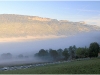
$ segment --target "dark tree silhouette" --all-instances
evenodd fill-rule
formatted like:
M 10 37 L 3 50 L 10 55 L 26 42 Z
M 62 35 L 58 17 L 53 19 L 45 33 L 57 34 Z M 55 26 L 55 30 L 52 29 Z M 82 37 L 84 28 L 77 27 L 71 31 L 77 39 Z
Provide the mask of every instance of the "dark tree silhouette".
M 89 49 L 89 55 L 90 59 L 92 57 L 97 57 L 98 56 L 99 48 L 99 44 L 96 42 L 94 42 L 90 44 Z
M 70 59 L 76 58 L 75 57 L 75 50 L 72 45 L 71 47 L 70 45 L 69 49 Z
M 66 60 L 67 60 L 69 56 L 68 49 L 66 47 L 62 53 Z
M 58 49 L 57 51 L 58 55 L 58 58 L 59 60 L 63 58 L 62 52 L 64 51 L 62 49 Z
M 48 52 L 46 50 L 42 49 L 41 49 L 38 54 L 40 56 L 47 56 L 48 54 Z
M 55 60 L 57 60 L 58 54 L 56 50 L 51 50 L 53 49 L 49 50 L 50 56 Z

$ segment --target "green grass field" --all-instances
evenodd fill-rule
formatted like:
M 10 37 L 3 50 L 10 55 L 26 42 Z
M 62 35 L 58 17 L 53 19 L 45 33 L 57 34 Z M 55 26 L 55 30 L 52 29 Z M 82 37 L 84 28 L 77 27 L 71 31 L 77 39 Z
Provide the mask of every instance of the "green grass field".
M 0 71 L 1 74 L 100 74 L 100 58 L 92 58 L 94 59 L 86 60 L 76 61 L 64 63 L 59 64 L 55 64 L 49 65 L 39 67 L 24 69 L 19 70 L 7 71 Z

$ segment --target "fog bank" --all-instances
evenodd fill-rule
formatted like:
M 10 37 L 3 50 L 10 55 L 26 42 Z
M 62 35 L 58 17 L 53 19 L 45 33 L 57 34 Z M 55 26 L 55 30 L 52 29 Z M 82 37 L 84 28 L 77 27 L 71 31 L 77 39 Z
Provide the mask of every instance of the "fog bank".
M 86 46 L 88 47 L 91 42 L 98 42 L 100 45 L 100 31 L 96 31 L 98 32 L 91 32 L 79 34 L 67 37 L 54 38 L 50 39 L 51 38 L 47 39 L 39 40 L 35 40 L 20 42 L 1 42 L 0 45 L 0 54 L 5 53 L 13 53 L 11 54 L 15 55 L 23 53 L 27 55 L 31 53 L 32 54 L 33 54 L 40 50 L 41 49 L 50 49 L 48 48 L 57 49 L 61 48 L 63 49 L 73 45 L 76 45 L 78 47 L 82 47 Z

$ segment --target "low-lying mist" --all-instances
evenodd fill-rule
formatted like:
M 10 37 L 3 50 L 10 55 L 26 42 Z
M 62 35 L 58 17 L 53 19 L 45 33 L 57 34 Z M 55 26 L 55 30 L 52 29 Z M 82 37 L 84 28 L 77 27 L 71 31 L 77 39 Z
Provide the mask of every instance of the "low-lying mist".
M 34 55 L 36 53 L 41 49 L 51 49 L 49 48 L 53 49 L 57 49 L 62 48 L 60 49 L 68 48 L 70 46 L 76 45 L 76 47 L 85 47 L 85 46 L 89 47 L 90 43 L 95 42 L 99 43 L 100 45 L 100 31 L 94 31 L 96 32 L 91 32 L 79 34 L 67 37 L 56 38 L 52 39 L 40 40 L 32 41 L 16 42 L 6 42 L 0 43 L 0 54 L 6 53 L 10 53 L 14 56 L 19 55 L 17 54 L 22 54 L 30 56 Z M 4 63 L 4 62 L 6 63 L 7 62 L 11 63 L 12 62 L 20 61 L 20 59 L 14 59 L 10 60 L 6 60 L 8 61 L 4 60 L 0 61 L 0 64 Z M 36 58 L 32 59 L 34 58 L 30 59 L 23 59 L 23 61 L 24 63 L 29 61 L 30 62 L 36 62 L 41 60 L 37 60 Z M 22 63 L 21 61 L 20 63 Z M 22 59 L 21 60 L 22 62 Z
M 0 62 L 0 67 L 7 66 L 12 66 L 19 65 L 32 64 L 36 64 L 37 63 L 48 62 L 37 58 L 32 57 L 34 58 L 30 57 L 32 58 L 26 58 L 28 59 L 24 58 L 16 58 L 8 59 L 4 60 L 6 59 L 1 59 Z
M 82 47 L 87 46 L 88 47 L 91 42 L 96 42 L 100 43 L 100 32 L 98 31 L 96 32 L 91 32 L 80 34 L 75 35 L 67 37 L 57 38 L 51 39 L 41 40 L 31 41 L 17 42 L 1 42 L 0 45 L 0 54 L 5 53 L 12 53 L 17 54 L 26 53 L 26 54 L 30 53 L 34 52 L 32 53 L 39 51 L 41 49 L 50 49 L 48 48 L 56 49 L 63 48 L 61 49 L 66 48 L 70 46 L 75 45 L 78 47 Z

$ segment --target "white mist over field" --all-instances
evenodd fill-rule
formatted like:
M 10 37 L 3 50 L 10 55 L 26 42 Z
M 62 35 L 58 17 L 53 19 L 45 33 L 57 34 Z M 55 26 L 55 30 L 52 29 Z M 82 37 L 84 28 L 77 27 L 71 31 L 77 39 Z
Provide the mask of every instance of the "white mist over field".
M 100 32 L 98 31 L 96 32 L 91 32 L 79 34 L 67 37 L 56 38 L 39 40 L 32 40 L 34 41 L 30 40 L 32 41 L 17 42 L 0 42 L 0 54 L 7 53 L 12 53 L 12 55 L 25 54 L 27 55 L 31 53 L 32 54 L 36 53 L 41 49 L 48 49 L 53 48 L 51 49 L 56 49 L 63 48 L 61 49 L 68 48 L 70 46 L 76 45 L 76 47 L 83 47 L 87 46 L 88 47 L 90 43 L 95 42 L 99 43 L 100 45 Z

